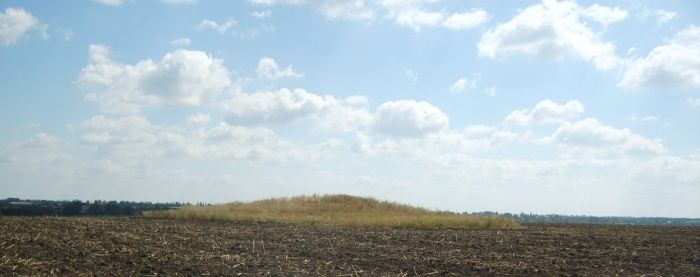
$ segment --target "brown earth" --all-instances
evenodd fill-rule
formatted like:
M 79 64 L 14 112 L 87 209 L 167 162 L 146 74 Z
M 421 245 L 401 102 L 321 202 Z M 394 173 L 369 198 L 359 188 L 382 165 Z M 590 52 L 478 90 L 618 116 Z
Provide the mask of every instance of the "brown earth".
M 518 230 L 488 231 L 429 229 L 391 229 L 318 226 L 252 222 L 218 222 L 163 220 L 136 218 L 112 218 L 0 217 L 0 276 L 57 274 L 64 275 L 250 275 L 397 276 L 430 275 L 573 275 L 700 276 L 700 227 L 682 227 L 593 225 L 527 225 Z

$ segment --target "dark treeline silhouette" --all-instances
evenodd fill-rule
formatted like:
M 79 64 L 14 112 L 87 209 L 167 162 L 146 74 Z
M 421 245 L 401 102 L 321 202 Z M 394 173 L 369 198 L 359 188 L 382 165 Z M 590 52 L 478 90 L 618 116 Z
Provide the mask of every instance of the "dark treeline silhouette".
M 487 212 L 478 212 L 476 213 L 465 213 L 463 214 L 494 216 L 503 216 L 512 218 L 521 223 L 560 223 L 583 224 L 619 224 L 642 225 L 695 225 L 700 226 L 700 219 L 696 218 L 677 218 L 655 217 L 633 217 L 605 216 L 601 217 L 597 216 L 565 215 L 559 215 L 555 214 L 545 215 L 526 213 L 515 214 L 509 213 Z
M 60 216 L 134 216 L 141 215 L 142 211 L 155 210 L 166 210 L 175 208 L 190 204 L 188 203 L 173 202 L 165 203 L 139 202 L 123 201 L 102 201 L 98 200 L 92 201 L 82 201 L 78 200 L 68 201 L 38 200 L 23 200 L 16 198 L 8 198 L 0 201 L 0 215 L 29 216 L 41 216 L 45 215 Z M 197 205 L 204 205 L 201 202 Z

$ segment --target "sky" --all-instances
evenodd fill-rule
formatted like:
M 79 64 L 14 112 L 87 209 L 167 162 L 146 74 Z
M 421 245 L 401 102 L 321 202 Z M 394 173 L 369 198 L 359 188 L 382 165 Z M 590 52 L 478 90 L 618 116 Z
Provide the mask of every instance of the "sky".
M 47 199 L 177 201 L 218 203 L 307 194 L 345 193 L 401 202 L 439 210 L 591 215 L 700 217 L 700 18 L 699 1 L 597 1 L 319 0 L 259 0 L 235 1 L 173 0 L 17 1 L 0 1 L 0 197 Z

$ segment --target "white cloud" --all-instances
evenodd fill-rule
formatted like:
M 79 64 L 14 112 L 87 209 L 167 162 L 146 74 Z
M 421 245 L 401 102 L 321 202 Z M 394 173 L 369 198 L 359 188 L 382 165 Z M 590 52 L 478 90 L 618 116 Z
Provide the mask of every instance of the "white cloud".
M 676 18 L 677 14 L 674 12 L 667 11 L 663 10 L 657 10 L 655 11 L 657 19 L 657 24 L 663 24 L 675 18 Z
M 524 109 L 511 112 L 505 119 L 504 123 L 509 124 L 514 124 L 524 126 L 528 126 L 532 124 L 550 124 L 561 123 L 567 120 L 579 117 L 586 110 L 580 102 L 575 100 L 569 101 L 564 104 L 559 104 L 550 100 L 544 100 L 539 102 L 538 102 L 532 110 Z
M 400 25 L 409 27 L 416 31 L 420 31 L 423 26 L 438 26 L 446 16 L 441 12 L 436 12 L 424 10 L 420 6 L 420 1 L 387 0 L 382 2 L 383 7 L 387 10 L 387 17 L 393 20 Z
M 353 96 L 339 100 L 329 95 L 322 96 L 310 93 L 302 89 L 291 90 L 284 88 L 278 91 L 270 92 L 258 92 L 249 94 L 241 93 L 234 94 L 231 99 L 224 101 L 222 105 L 223 109 L 227 111 L 226 122 L 232 125 L 247 126 L 265 124 L 278 124 L 296 122 L 305 119 L 313 119 L 318 129 L 326 131 L 350 132 L 370 126 L 374 116 L 364 107 L 367 103 L 367 98 L 363 96 Z
M 62 36 L 65 41 L 69 41 L 72 40 L 75 35 L 75 32 L 69 29 L 65 30 L 64 29 Z
M 331 150 L 342 145 L 340 141 L 332 139 L 314 145 L 298 145 L 280 138 L 270 129 L 259 127 L 252 127 L 232 126 L 222 123 L 204 134 L 202 142 L 189 150 L 191 156 L 205 158 L 215 157 L 221 159 L 228 159 L 246 161 L 255 161 L 278 164 L 292 164 L 296 165 L 312 163 L 317 163 L 331 156 Z
M 249 3 L 260 5 L 267 5 L 269 6 L 278 4 L 285 5 L 300 5 L 305 4 L 309 1 L 303 0 L 248 0 Z
M 636 116 L 631 116 L 630 119 L 631 122 L 636 122 L 651 123 L 655 123 L 660 121 L 660 119 L 656 116 L 648 115 L 640 118 Z
M 368 104 L 369 104 L 369 99 L 367 96 L 359 95 L 354 95 L 352 96 L 347 97 L 344 99 L 344 103 L 351 106 L 364 106 Z
M 613 8 L 605 6 L 601 6 L 597 4 L 596 4 L 584 9 L 582 12 L 582 16 L 590 18 L 595 21 L 603 25 L 606 25 L 623 20 L 628 17 L 628 12 L 625 10 L 618 7 Z
M 356 134 L 355 141 L 352 150 L 357 153 L 370 154 L 385 154 L 398 155 L 404 159 L 408 157 L 414 159 L 417 164 L 429 164 L 433 163 L 444 164 L 447 157 L 458 155 L 468 155 L 468 153 L 485 153 L 527 138 L 505 129 L 491 126 L 476 125 L 478 126 L 469 126 L 463 130 L 446 130 L 421 136 L 389 136 L 373 144 L 372 138 L 363 133 Z M 428 168 L 437 169 L 442 167 L 432 165 Z
M 688 104 L 693 107 L 700 108 L 700 98 L 690 98 L 686 100 L 687 104 Z
M 654 123 L 659 121 L 659 118 L 655 116 L 645 116 L 640 119 L 643 122 L 650 123 Z
M 385 102 L 378 107 L 374 124 L 374 130 L 379 133 L 399 137 L 420 137 L 428 134 L 441 132 L 447 128 L 448 124 L 448 117 L 438 108 L 426 102 L 418 102 L 410 100 L 395 101 Z
M 198 2 L 198 0 L 161 0 L 161 2 L 168 4 L 185 5 L 194 4 Z
M 183 5 L 194 4 L 198 2 L 198 0 L 159 0 L 163 3 L 168 4 Z M 95 2 L 106 5 L 113 6 L 117 6 L 121 5 L 126 1 L 122 0 L 92 0 Z
M 622 79 L 617 85 L 626 89 L 633 89 L 655 87 L 700 88 L 700 27 L 691 26 L 676 34 L 668 43 L 654 48 L 646 57 L 633 60 L 626 67 Z
M 496 87 L 490 86 L 492 87 L 488 87 L 485 89 L 485 93 L 490 96 L 496 96 L 497 92 L 497 91 Z
M 171 41 L 171 44 L 176 46 L 183 47 L 189 46 L 191 44 L 191 40 L 189 38 L 185 37 L 181 38 L 179 38 Z
M 460 13 L 456 13 L 452 14 L 444 20 L 443 25 L 444 27 L 455 30 L 463 30 L 473 28 L 482 24 L 485 23 L 488 18 L 488 14 L 484 10 L 478 9 L 474 9 L 467 12 Z
M 413 70 L 411 69 L 407 69 L 405 70 L 404 71 L 404 76 L 408 79 L 413 82 L 416 82 L 418 78 L 418 77 L 417 73 Z
M 634 7 L 639 10 L 638 15 L 642 20 L 646 20 L 650 18 L 655 18 L 657 22 L 657 25 L 661 25 L 666 23 L 675 18 L 677 18 L 677 13 L 661 9 L 653 9 L 648 7 L 644 5 L 638 5 Z
M 354 142 L 351 149 L 353 152 L 361 154 L 372 154 L 373 152 L 371 138 L 368 134 L 360 132 L 356 132 L 354 138 Z
M 339 141 L 331 139 L 317 144 L 309 145 L 303 145 L 295 144 L 278 137 L 272 130 L 260 127 L 231 126 L 223 123 L 211 127 L 194 130 L 176 127 L 161 126 L 152 123 L 146 118 L 142 116 L 130 116 L 115 118 L 96 116 L 80 124 L 80 128 L 84 131 L 82 138 L 84 145 L 94 148 L 99 157 L 105 159 L 121 159 L 132 160 L 136 159 L 148 161 L 156 159 L 185 157 L 189 159 L 202 159 L 211 161 L 211 159 L 257 162 L 280 164 L 301 164 L 318 162 L 330 156 L 330 150 L 341 145 Z M 197 116 L 201 119 L 207 116 Z
M 226 110 L 229 112 L 226 121 L 233 125 L 255 125 L 265 123 L 281 123 L 290 122 L 309 117 L 329 108 L 336 100 L 331 96 L 321 96 L 310 93 L 302 89 L 295 89 L 293 92 L 285 88 L 275 92 L 260 92 L 249 94 L 242 94 L 236 95 L 224 104 Z
M 26 141 L 21 144 L 21 147 L 26 148 L 43 148 L 56 146 L 59 142 L 58 138 L 52 135 L 41 132 L 36 134 L 35 136 Z
M 119 6 L 119 5 L 123 4 L 124 0 L 92 0 L 95 2 L 106 5 L 113 6 Z
M 203 126 L 207 125 L 210 121 L 211 120 L 211 116 L 209 114 L 197 113 L 187 117 L 187 123 L 191 125 Z
M 329 19 L 365 20 L 372 20 L 374 17 L 374 11 L 366 7 L 364 0 L 325 0 L 318 6 L 318 10 Z
M 39 21 L 30 13 L 21 8 L 8 7 L 3 13 L 0 13 L 0 45 L 8 46 L 14 44 L 26 34 L 30 30 L 39 26 Z
M 268 57 L 264 57 L 259 60 L 258 66 L 256 70 L 257 75 L 262 78 L 273 80 L 284 78 L 299 78 L 303 77 L 303 74 L 295 72 L 292 67 L 292 65 L 286 66 L 288 67 L 280 71 L 280 68 L 274 59 Z
M 259 11 L 251 13 L 250 15 L 255 18 L 259 19 L 270 18 L 272 13 L 271 10 L 266 10 L 264 11 Z
M 174 156 L 183 154 L 186 139 L 183 135 L 171 130 L 150 123 L 148 119 L 142 116 L 129 116 L 117 118 L 111 118 L 103 116 L 96 116 L 81 123 L 80 127 L 84 132 L 81 139 L 86 146 L 95 147 L 98 154 L 103 157 L 117 157 L 131 159 L 150 159 L 165 156 L 169 154 Z
M 618 67 L 621 61 L 615 54 L 615 47 L 612 43 L 601 41 L 596 33 L 592 30 L 581 20 L 586 10 L 573 1 L 558 2 L 553 0 L 545 0 L 540 4 L 531 6 L 523 10 L 509 21 L 501 24 L 485 33 L 478 44 L 479 55 L 491 58 L 504 55 L 515 54 L 522 54 L 552 60 L 561 60 L 567 57 L 576 57 L 593 63 L 598 69 L 609 70 Z M 598 11 L 606 7 L 598 6 Z
M 472 28 L 483 24 L 488 18 L 488 14 L 482 9 L 472 9 L 468 11 L 449 14 L 443 10 L 435 11 L 424 8 L 424 4 L 430 4 L 438 1 L 432 0 L 320 0 L 316 1 L 296 0 L 248 0 L 254 4 L 271 6 L 275 5 L 308 5 L 329 19 L 334 20 L 372 21 L 381 13 L 385 19 L 392 21 L 396 24 L 408 27 L 417 32 L 423 28 L 441 26 L 455 30 L 462 30 Z
M 62 141 L 53 135 L 41 132 L 28 139 L 18 143 L 12 143 L 8 145 L 0 145 L 0 171 L 3 171 L 6 176 L 28 175 L 33 176 L 48 176 L 61 177 L 70 176 L 71 170 L 69 164 L 75 159 L 71 154 L 65 151 L 67 143 Z
M 346 105 L 339 101 L 329 101 L 330 105 L 324 112 L 316 116 L 315 118 L 317 125 L 321 130 L 343 132 L 350 132 L 367 127 L 373 122 L 373 116 L 370 112 L 363 108 L 352 107 L 357 106 L 350 103 Z
M 90 64 L 82 69 L 76 81 L 78 85 L 89 91 L 85 99 L 99 102 L 103 111 L 114 113 L 130 113 L 137 112 L 140 106 L 174 105 L 199 106 L 207 103 L 231 84 L 228 71 L 224 66 L 222 60 L 216 59 L 204 52 L 184 50 L 178 50 L 167 54 L 157 63 L 149 59 L 139 61 L 134 65 L 125 65 L 117 63 L 111 60 L 109 47 L 101 45 L 90 45 Z
M 588 118 L 574 123 L 564 122 L 547 140 L 547 142 L 567 147 L 576 147 L 585 149 L 602 150 L 605 154 L 622 152 L 622 154 L 641 155 L 659 155 L 665 153 L 666 149 L 659 141 L 647 139 L 640 135 L 633 133 L 628 129 L 619 129 L 609 126 L 604 125 L 592 118 Z
M 450 87 L 450 91 L 454 93 L 459 93 L 464 91 L 468 89 L 472 89 L 476 88 L 477 83 L 477 79 L 474 79 L 460 78 Z
M 222 34 L 226 33 L 227 31 L 237 24 L 237 21 L 232 18 L 229 18 L 226 22 L 218 23 L 215 21 L 207 19 L 202 20 L 198 25 L 197 28 L 199 31 L 209 29 L 214 30 Z
M 395 17 L 396 22 L 400 25 L 404 25 L 412 28 L 415 30 L 419 31 L 422 26 L 437 26 L 444 16 L 441 12 L 432 12 L 420 10 L 415 10 L 410 10 L 399 12 Z

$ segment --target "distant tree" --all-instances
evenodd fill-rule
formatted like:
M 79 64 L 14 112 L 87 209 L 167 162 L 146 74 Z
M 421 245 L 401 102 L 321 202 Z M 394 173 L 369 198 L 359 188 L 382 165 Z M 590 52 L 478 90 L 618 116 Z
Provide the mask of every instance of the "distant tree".
M 80 215 L 82 210 L 83 204 L 82 202 L 78 200 L 74 200 L 63 204 L 61 208 L 61 211 L 62 215 L 71 216 L 73 216 Z
M 103 204 L 104 215 L 121 215 L 121 208 L 118 203 L 119 202 L 113 201 L 108 201 Z
M 97 200 L 95 200 L 88 206 L 87 213 L 89 215 L 104 215 L 104 209 L 101 201 Z

